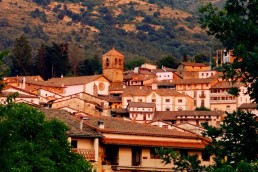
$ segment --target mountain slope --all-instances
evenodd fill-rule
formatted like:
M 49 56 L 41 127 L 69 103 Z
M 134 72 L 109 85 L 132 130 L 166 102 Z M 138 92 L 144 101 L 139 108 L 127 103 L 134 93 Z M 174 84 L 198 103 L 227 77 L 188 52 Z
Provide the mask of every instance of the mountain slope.
M 151 0 L 147 1 L 141 0 L 101 0 L 65 3 L 52 1 L 47 5 L 41 5 L 29 0 L 20 0 L 16 3 L 11 0 L 3 0 L 0 3 L 0 49 L 9 48 L 13 45 L 15 39 L 24 33 L 28 37 L 33 49 L 36 51 L 41 43 L 62 42 L 66 42 L 77 45 L 84 51 L 87 56 L 100 55 L 106 51 L 114 47 L 123 53 L 128 59 L 139 56 L 144 57 L 153 61 L 168 55 L 180 58 L 184 55 L 192 56 L 199 53 L 209 56 L 213 41 L 207 36 L 206 32 L 199 27 L 197 23 L 198 19 L 198 14 L 196 11 L 201 1 L 193 0 L 184 1 L 184 3 L 178 0 L 173 1 L 169 0 Z M 214 3 L 222 3 L 219 1 L 214 1 Z

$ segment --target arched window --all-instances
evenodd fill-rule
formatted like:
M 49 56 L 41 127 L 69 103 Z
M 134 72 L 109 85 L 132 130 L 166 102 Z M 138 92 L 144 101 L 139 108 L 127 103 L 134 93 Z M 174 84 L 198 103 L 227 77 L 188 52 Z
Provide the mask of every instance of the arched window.
M 106 65 L 108 68 L 109 64 L 109 59 L 107 57 L 106 61 Z
M 121 59 L 119 59 L 119 65 L 121 65 Z
M 115 58 L 115 65 L 117 65 L 117 58 Z

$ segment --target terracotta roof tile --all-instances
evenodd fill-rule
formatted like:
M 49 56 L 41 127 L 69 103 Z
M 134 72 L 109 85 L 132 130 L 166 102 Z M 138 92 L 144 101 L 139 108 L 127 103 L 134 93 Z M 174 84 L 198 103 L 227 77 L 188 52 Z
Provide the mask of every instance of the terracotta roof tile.
M 144 86 L 128 86 L 124 89 L 123 96 L 126 95 L 144 96 L 147 96 L 154 92 L 162 96 L 181 96 L 186 97 L 187 95 L 181 93 L 173 89 L 162 89 L 152 90 L 151 88 Z
M 117 56 L 124 57 L 124 55 L 120 53 L 116 50 L 115 49 L 114 47 L 113 49 L 104 54 L 103 56 Z
M 89 120 L 85 120 L 84 123 L 93 128 L 100 131 L 102 133 L 123 134 L 132 135 L 149 136 L 168 137 L 175 138 L 173 137 L 184 138 L 197 138 L 197 135 L 189 133 L 183 132 L 181 132 L 177 130 L 171 130 L 157 127 L 145 124 L 137 123 L 129 121 L 125 121 L 122 119 L 114 117 L 101 117 L 91 116 L 90 115 Z M 104 123 L 104 129 L 102 129 L 98 127 L 98 122 L 101 121 Z
M 178 116 L 196 116 L 197 119 L 199 115 L 200 116 L 218 116 L 223 115 L 220 112 L 216 111 L 157 111 L 154 113 L 154 117 L 153 120 L 159 120 L 157 119 L 164 120 L 173 120 L 177 119 Z M 190 119 L 188 118 L 187 118 L 185 119 Z
M 212 86 L 211 88 L 226 88 L 239 87 L 245 85 L 243 84 L 238 82 L 234 84 L 232 82 L 228 81 L 219 81 L 219 82 Z
M 256 109 L 257 108 L 257 104 L 255 103 L 244 103 L 242 104 L 237 108 L 242 109 Z
M 131 107 L 144 108 L 155 108 L 156 107 L 155 103 L 151 103 L 141 102 L 129 102 L 129 106 L 128 104 L 129 108 Z
M 39 110 L 43 112 L 45 115 L 47 119 L 57 119 L 64 122 L 70 128 L 67 134 L 71 136 L 84 137 L 101 137 L 101 135 L 100 133 L 95 131 L 89 127 L 85 125 L 83 126 L 83 130 L 80 129 L 80 119 L 76 117 L 71 116 L 69 113 L 69 112 L 62 110 L 50 109 L 40 108 Z
M 105 144 L 122 145 L 140 146 L 155 147 L 165 147 L 189 149 L 193 148 L 194 149 L 204 149 L 206 144 L 200 141 L 199 143 L 197 142 L 182 142 L 176 141 L 178 142 L 168 141 L 161 141 L 149 140 L 145 140 L 121 139 L 103 138 L 100 140 Z
M 80 85 L 89 83 L 99 78 L 100 77 L 102 77 L 102 75 L 92 75 L 90 76 L 86 76 L 72 77 L 68 77 L 56 78 L 52 78 L 47 81 L 45 81 L 51 85 L 52 84 L 54 84 L 67 86 L 72 85 Z
M 203 67 L 209 67 L 203 63 L 198 63 L 186 62 L 182 62 L 184 63 L 180 63 L 186 66 L 197 66 L 200 67 L 198 66 Z
M 189 79 L 182 79 L 174 80 L 173 83 L 176 84 L 208 84 L 215 80 L 217 78 L 193 78 Z

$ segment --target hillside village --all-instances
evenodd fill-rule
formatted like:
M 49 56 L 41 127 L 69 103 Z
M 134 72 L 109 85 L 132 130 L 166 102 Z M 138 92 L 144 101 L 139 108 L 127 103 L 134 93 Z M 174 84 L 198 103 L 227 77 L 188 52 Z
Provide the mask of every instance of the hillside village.
M 253 104 L 247 92 L 246 86 L 241 83 L 233 83 L 223 79 L 223 74 L 202 63 L 182 62 L 176 70 L 163 66 L 159 69 L 156 65 L 146 63 L 129 71 L 124 71 L 124 64 L 125 56 L 113 48 L 102 56 L 102 75 L 93 75 L 89 76 L 52 78 L 44 81 L 40 76 L 27 76 L 5 77 L 6 86 L 0 95 L 0 103 L 5 103 L 8 95 L 15 92 L 19 93 L 15 100 L 19 103 L 25 103 L 40 109 L 48 119 L 56 118 L 66 123 L 71 128 L 67 134 L 74 151 L 84 156 L 87 160 L 92 162 L 97 171 L 128 171 L 132 170 L 153 171 L 171 171 L 173 164 L 164 166 L 154 149 L 162 146 L 172 148 L 182 154 L 197 155 L 202 165 L 209 165 L 213 163 L 212 157 L 203 150 L 210 140 L 202 136 L 203 129 L 201 124 L 207 122 L 211 125 L 217 127 L 226 115 L 226 112 L 232 112 L 237 109 L 250 110 L 257 115 L 256 104 Z M 219 61 L 223 63 L 230 63 L 233 57 L 229 53 L 222 54 Z M 240 91 L 237 97 L 229 94 L 228 90 L 233 87 L 237 87 Z

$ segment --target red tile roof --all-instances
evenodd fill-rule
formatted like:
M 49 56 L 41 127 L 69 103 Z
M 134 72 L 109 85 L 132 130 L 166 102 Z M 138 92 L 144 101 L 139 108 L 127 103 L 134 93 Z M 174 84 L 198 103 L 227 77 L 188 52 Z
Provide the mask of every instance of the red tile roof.
M 176 117 L 183 116 L 196 116 L 197 119 L 200 116 L 221 116 L 222 114 L 220 112 L 216 111 L 157 111 L 154 113 L 154 117 L 153 120 L 174 120 L 179 119 Z M 191 119 L 189 118 L 183 118 L 183 119 L 187 120 L 185 119 Z M 202 118 L 205 119 L 210 119 L 208 118 Z
M 123 145 L 137 146 L 156 147 L 165 147 L 189 149 L 204 149 L 205 147 L 205 143 L 201 142 L 189 142 L 171 141 L 164 141 L 148 140 L 144 139 L 146 140 L 127 139 L 118 139 L 106 138 L 102 138 L 101 140 L 104 144 Z
M 188 96 L 179 92 L 175 90 L 169 89 L 162 89 L 152 90 L 151 88 L 144 86 L 128 86 L 124 89 L 123 96 L 128 95 L 143 96 L 147 96 L 154 92 L 155 92 L 161 96 L 177 96 L 188 97 Z
M 140 108 L 155 108 L 156 107 L 155 103 L 151 103 L 141 102 L 129 102 L 128 107 L 129 105 L 129 108 L 133 107 Z
M 54 78 L 52 78 L 45 82 L 50 84 L 49 85 L 53 84 L 60 85 L 68 86 L 71 85 L 79 85 L 86 84 L 92 82 L 101 77 L 104 77 L 101 75 L 90 75 L 92 76 L 87 76 L 71 77 Z
M 204 67 L 209 67 L 203 63 L 199 63 L 185 62 L 180 63 L 183 64 L 185 66 L 191 66 Z
M 186 79 L 182 79 L 174 80 L 173 83 L 176 84 L 208 84 L 215 80 L 217 78 L 210 77 L 212 78 L 196 78 Z
M 69 127 L 69 131 L 66 133 L 70 136 L 79 137 L 100 137 L 102 136 L 99 132 L 95 131 L 86 125 L 84 125 L 82 131 L 80 128 L 80 121 L 79 117 L 75 117 L 71 115 L 70 114 L 69 112 L 62 110 L 50 109 L 40 108 L 39 110 L 43 112 L 45 114 L 46 118 L 51 120 L 53 119 L 57 119 L 63 122 Z
M 194 134 L 183 132 L 181 132 L 177 130 L 171 130 L 157 127 L 145 124 L 137 123 L 129 121 L 125 121 L 122 119 L 114 117 L 102 117 L 90 116 L 89 119 L 84 121 L 85 124 L 103 133 L 121 134 L 130 135 L 151 136 L 163 137 L 180 138 L 198 138 L 198 136 Z M 104 129 L 102 129 L 98 127 L 98 122 L 101 121 L 104 123 Z
M 256 109 L 258 107 L 256 103 L 244 103 L 242 104 L 237 108 L 242 109 Z
M 103 56 L 118 56 L 123 57 L 125 56 L 116 50 L 115 49 L 114 47 L 113 49 L 104 54 Z

